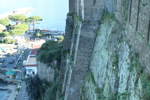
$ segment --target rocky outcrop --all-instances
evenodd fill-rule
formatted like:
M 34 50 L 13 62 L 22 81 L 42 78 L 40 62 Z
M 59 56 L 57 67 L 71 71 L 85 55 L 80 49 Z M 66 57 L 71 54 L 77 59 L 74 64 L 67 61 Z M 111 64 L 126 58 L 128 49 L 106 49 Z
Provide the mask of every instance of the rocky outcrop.
M 149 80 L 150 68 L 149 70 L 150 62 L 150 51 L 149 53 L 150 45 L 149 41 L 150 33 L 149 35 L 150 27 L 150 4 L 149 0 L 85 0 L 70 0 L 69 12 L 67 18 L 66 31 L 63 52 L 62 62 L 60 70 L 60 86 L 62 86 L 61 92 L 64 94 L 64 100 L 150 100 L 149 90 L 149 86 L 150 82 Z
M 54 69 L 47 65 L 42 63 L 39 63 L 39 66 L 37 67 L 38 71 L 38 76 L 40 79 L 41 80 L 49 82 L 53 82 L 54 81 L 55 71 Z

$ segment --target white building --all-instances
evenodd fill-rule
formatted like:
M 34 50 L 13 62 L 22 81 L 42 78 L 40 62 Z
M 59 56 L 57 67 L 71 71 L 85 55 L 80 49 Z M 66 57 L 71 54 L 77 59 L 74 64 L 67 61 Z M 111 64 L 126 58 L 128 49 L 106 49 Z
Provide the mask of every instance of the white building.
M 33 75 L 37 74 L 37 65 L 36 56 L 37 50 L 42 46 L 40 45 L 34 45 L 28 57 L 25 65 L 26 71 L 26 75 Z

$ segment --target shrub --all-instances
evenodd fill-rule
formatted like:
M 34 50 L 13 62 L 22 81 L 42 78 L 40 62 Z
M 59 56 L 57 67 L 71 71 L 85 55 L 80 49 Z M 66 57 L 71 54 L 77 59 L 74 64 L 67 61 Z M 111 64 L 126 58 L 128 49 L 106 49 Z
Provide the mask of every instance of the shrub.
M 37 56 L 37 60 L 41 62 L 46 64 L 50 64 L 55 60 L 57 60 L 58 64 L 60 63 L 61 59 L 62 44 L 63 43 L 59 43 L 55 41 L 47 41 L 47 42 L 42 45 L 42 46 L 38 51 Z
M 3 40 L 3 43 L 12 44 L 14 41 L 12 39 L 8 38 L 7 38 Z

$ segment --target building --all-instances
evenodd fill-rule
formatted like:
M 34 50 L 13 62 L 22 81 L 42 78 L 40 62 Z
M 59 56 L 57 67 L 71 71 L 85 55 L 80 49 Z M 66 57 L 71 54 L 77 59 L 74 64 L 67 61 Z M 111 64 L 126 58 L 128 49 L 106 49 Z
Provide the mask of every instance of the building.
M 37 74 L 37 65 L 38 67 L 36 59 L 37 50 L 42 46 L 40 45 L 34 45 L 29 55 L 25 64 L 26 72 L 27 77 L 29 75 L 33 75 Z
M 4 25 L 0 24 L 0 31 L 5 30 L 6 30 L 6 27 Z

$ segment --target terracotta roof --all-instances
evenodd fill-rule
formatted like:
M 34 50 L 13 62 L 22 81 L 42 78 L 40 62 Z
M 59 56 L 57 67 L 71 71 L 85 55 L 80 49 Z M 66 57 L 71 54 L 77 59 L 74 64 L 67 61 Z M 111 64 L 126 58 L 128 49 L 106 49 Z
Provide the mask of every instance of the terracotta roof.
M 31 67 L 35 66 L 36 68 L 36 64 L 32 64 L 34 65 L 25 65 L 25 67 Z
M 30 55 L 36 55 L 37 54 L 37 50 L 42 46 L 40 45 L 34 45 L 33 47 Z
M 41 47 L 41 45 L 33 45 L 33 49 L 37 49 Z
M 43 32 L 50 32 L 50 30 L 40 30 Z

